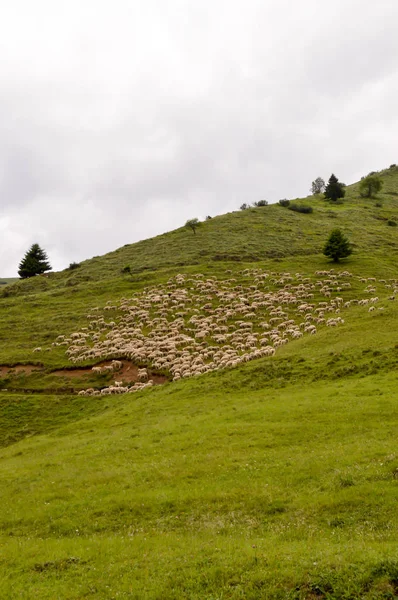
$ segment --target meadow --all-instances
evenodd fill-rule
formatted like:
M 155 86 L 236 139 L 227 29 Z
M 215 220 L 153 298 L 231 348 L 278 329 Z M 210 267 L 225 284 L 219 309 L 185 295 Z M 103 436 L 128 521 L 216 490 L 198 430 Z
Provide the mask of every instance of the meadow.
M 5 285 L 0 290 L 0 465 L 0 598 L 78 599 L 82 598 L 189 599 L 393 599 L 398 597 L 398 450 L 398 384 L 397 302 L 394 298 L 394 283 L 397 277 L 397 229 L 386 224 L 398 216 L 398 172 L 394 167 L 382 173 L 386 185 L 376 200 L 358 198 L 357 186 L 350 186 L 343 204 L 331 205 L 319 197 L 294 201 L 314 208 L 313 214 L 301 214 L 276 206 L 249 209 L 205 221 L 195 235 L 183 228 L 81 263 L 78 268 Z M 345 322 L 334 328 L 318 325 L 316 335 L 305 335 L 277 348 L 275 355 L 169 382 L 133 394 L 81 397 L 75 392 L 88 386 L 104 387 L 113 376 L 84 375 L 59 377 L 55 371 L 96 364 L 88 358 L 76 366 L 68 360 L 64 346 L 53 345 L 57 337 L 88 328 L 90 311 L 160 288 L 180 272 L 188 278 L 201 274 L 251 288 L 244 269 L 271 272 L 268 294 L 283 286 L 274 282 L 285 273 L 300 274 L 315 284 L 319 271 L 332 269 L 337 275 L 349 270 L 351 288 L 332 292 L 331 300 L 341 294 L 345 301 L 366 297 L 364 278 L 378 288 L 374 312 L 356 303 L 339 311 Z M 320 252 L 329 230 L 340 226 L 354 244 L 354 255 L 337 265 L 331 264 Z M 317 290 L 312 303 L 322 300 Z

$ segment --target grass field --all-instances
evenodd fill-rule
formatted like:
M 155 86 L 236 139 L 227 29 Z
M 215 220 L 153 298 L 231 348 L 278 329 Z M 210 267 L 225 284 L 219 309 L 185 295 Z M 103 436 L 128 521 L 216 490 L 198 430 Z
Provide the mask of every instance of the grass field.
M 78 599 L 82 598 L 191 599 L 393 599 L 398 597 L 398 345 L 397 340 L 398 306 L 393 297 L 397 271 L 397 228 L 386 224 L 398 217 L 398 172 L 394 167 L 382 173 L 386 186 L 376 200 L 359 199 L 356 186 L 350 186 L 344 203 L 333 207 L 320 198 L 296 201 L 314 206 L 313 214 L 298 214 L 276 205 L 213 218 L 202 225 L 195 236 L 183 229 L 86 261 L 78 268 L 5 286 L 0 291 L 0 466 L 0 598 Z M 169 382 L 134 394 L 85 397 L 69 392 L 70 380 L 55 375 L 55 370 L 71 368 L 63 346 L 51 346 L 57 337 L 88 328 L 90 310 L 157 289 L 178 273 L 235 280 L 247 295 L 253 281 L 242 273 L 248 268 L 272 272 L 275 281 L 284 273 L 300 274 L 314 284 L 319 276 L 314 272 L 333 267 L 337 275 L 348 269 L 352 273 L 350 289 L 332 291 L 332 301 L 339 293 L 345 301 L 366 297 L 364 278 L 372 278 L 378 297 L 374 312 L 357 303 L 339 311 L 345 322 L 333 329 L 319 324 L 316 335 L 305 335 L 277 348 L 275 355 L 229 368 Z M 320 252 L 329 230 L 339 225 L 355 244 L 352 258 L 332 266 Z M 108 379 L 75 376 L 72 387 L 104 386 Z M 201 305 L 193 303 L 185 317 L 187 323 L 196 309 L 200 315 Z M 266 290 L 270 295 L 285 285 L 270 282 Z M 323 299 L 315 289 L 313 304 Z M 120 273 L 127 264 L 133 274 Z

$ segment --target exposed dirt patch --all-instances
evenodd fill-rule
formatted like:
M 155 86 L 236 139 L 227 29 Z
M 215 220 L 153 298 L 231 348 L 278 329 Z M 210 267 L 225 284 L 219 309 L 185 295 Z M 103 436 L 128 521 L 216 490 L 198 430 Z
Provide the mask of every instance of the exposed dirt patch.
M 121 361 L 123 364 L 123 368 L 115 373 L 116 379 L 121 380 L 125 382 L 133 382 L 138 381 L 138 367 L 129 361 Z M 168 377 L 154 373 L 148 369 L 148 379 L 152 379 L 155 384 L 162 384 L 168 381 Z
M 119 370 L 109 374 L 104 378 L 103 376 L 93 373 L 92 367 L 78 367 L 59 369 L 47 374 L 62 378 L 65 380 L 62 388 L 57 388 L 46 387 L 42 389 L 33 388 L 25 389 L 18 388 L 13 390 L 11 381 L 6 391 L 11 391 L 27 393 L 74 393 L 80 390 L 82 385 L 93 387 L 99 389 L 105 386 L 110 385 L 109 381 L 122 381 L 127 386 L 139 381 L 138 374 L 138 367 L 128 360 L 121 360 L 123 366 Z M 43 365 L 29 365 L 16 365 L 12 367 L 7 365 L 0 365 L 0 377 L 11 377 L 16 376 L 22 373 L 27 374 L 45 372 Z M 169 378 L 163 375 L 156 374 L 148 369 L 148 379 L 151 379 L 155 385 L 160 385 L 167 382 Z M 85 379 L 90 380 L 90 384 L 85 384 L 81 381 L 76 389 L 73 380 Z M 111 364 L 111 361 L 103 361 L 95 365 L 102 367 Z
M 139 381 L 138 376 L 138 367 L 131 362 L 126 360 L 121 360 L 123 367 L 113 373 L 113 378 L 126 383 L 132 383 Z M 54 371 L 50 374 L 62 377 L 79 378 L 83 376 L 88 376 L 92 377 L 95 376 L 90 365 L 90 367 L 67 368 Z M 166 376 L 153 373 L 152 371 L 148 370 L 149 377 L 147 378 L 153 380 L 154 384 L 163 384 L 169 380 Z M 104 361 L 96 364 L 95 366 L 102 367 L 111 365 L 111 361 Z

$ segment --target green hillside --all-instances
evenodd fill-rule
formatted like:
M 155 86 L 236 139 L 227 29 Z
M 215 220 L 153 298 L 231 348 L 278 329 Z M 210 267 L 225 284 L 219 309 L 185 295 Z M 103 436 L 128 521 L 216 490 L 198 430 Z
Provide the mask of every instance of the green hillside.
M 211 599 L 398 598 L 398 493 L 397 408 L 398 238 L 398 168 L 381 171 L 384 187 L 375 200 L 360 198 L 357 185 L 348 186 L 345 201 L 336 205 L 315 196 L 290 202 L 313 207 L 312 214 L 302 214 L 277 205 L 234 212 L 204 222 L 195 234 L 183 228 L 125 247 L 62 272 L 20 281 L 0 288 L 0 486 L 2 501 L 0 516 L 0 598 L 86 598 Z M 353 256 L 334 265 L 324 257 L 321 250 L 331 229 L 341 228 L 353 244 Z
M 16 278 L 0 278 L 0 286 L 9 285 L 7 284 L 13 283 L 19 280 Z

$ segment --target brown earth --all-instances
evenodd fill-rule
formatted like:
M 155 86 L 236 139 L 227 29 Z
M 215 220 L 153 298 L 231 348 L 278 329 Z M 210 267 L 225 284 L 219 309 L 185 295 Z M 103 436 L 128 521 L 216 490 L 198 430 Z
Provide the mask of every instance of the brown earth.
M 138 367 L 129 361 L 122 359 L 123 368 L 113 373 L 114 379 L 126 383 L 133 383 L 138 381 Z M 96 376 L 92 371 L 92 367 L 76 367 L 74 368 L 66 368 L 52 371 L 51 375 L 73 379 L 85 376 Z M 17 365 L 13 367 L 5 365 L 0 365 L 0 376 L 10 375 L 22 373 L 31 374 L 29 373 L 44 371 L 43 367 L 36 365 Z M 153 373 L 148 369 L 149 378 L 153 380 L 154 384 L 163 384 L 169 380 L 166 376 Z M 103 367 L 111 364 L 111 361 L 105 361 L 94 365 Z

